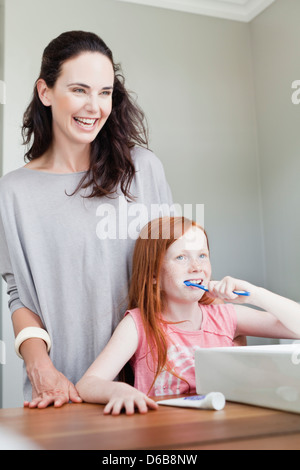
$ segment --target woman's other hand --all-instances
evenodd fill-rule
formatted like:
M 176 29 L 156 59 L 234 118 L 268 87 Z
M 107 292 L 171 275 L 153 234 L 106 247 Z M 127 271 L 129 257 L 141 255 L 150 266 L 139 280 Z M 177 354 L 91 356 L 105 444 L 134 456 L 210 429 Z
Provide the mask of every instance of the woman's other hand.
M 56 407 L 60 407 L 71 401 L 75 403 L 81 403 L 82 401 L 75 387 L 63 374 L 56 370 L 54 366 L 48 364 L 45 368 L 40 367 L 35 369 L 30 370 L 30 374 L 29 376 L 32 386 L 32 401 L 24 401 L 24 407 L 33 408 L 45 408 L 52 404 Z

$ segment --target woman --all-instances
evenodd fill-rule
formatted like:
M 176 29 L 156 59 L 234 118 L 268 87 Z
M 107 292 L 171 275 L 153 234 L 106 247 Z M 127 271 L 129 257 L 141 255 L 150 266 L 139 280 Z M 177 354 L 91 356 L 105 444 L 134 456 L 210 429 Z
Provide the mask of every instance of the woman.
M 130 98 L 111 52 L 96 34 L 79 31 L 65 32 L 50 43 L 44 51 L 40 74 L 35 86 L 32 100 L 24 115 L 23 130 L 24 143 L 28 146 L 25 166 L 5 175 L 0 181 L 0 271 L 7 284 L 9 303 L 16 339 L 16 351 L 23 358 L 26 370 L 24 386 L 25 405 L 32 407 L 38 402 L 41 409 L 51 404 L 58 407 L 69 401 L 81 401 L 74 386 L 107 343 L 126 308 L 133 247 L 140 227 L 158 211 L 171 204 L 171 196 L 161 163 L 147 148 L 147 137 L 142 113 Z

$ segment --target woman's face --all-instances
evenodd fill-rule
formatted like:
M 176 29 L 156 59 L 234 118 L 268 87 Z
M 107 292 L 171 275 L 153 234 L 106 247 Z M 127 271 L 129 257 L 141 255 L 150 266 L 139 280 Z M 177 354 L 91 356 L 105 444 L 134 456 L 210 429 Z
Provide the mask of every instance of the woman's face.
M 38 81 L 38 86 L 39 96 L 44 105 L 51 106 L 53 121 L 53 134 L 55 139 L 65 139 L 74 143 L 87 144 L 91 143 L 103 127 L 111 112 L 112 108 L 112 98 L 114 79 L 114 72 L 112 63 L 107 57 L 97 52 L 85 52 L 74 58 L 68 60 L 63 64 L 61 72 L 53 88 L 48 88 L 43 79 Z
M 164 258 L 161 271 L 161 288 L 164 292 L 167 300 L 177 301 L 178 303 L 189 301 L 194 302 L 200 300 L 204 293 L 204 291 L 196 287 L 189 287 L 185 286 L 184 281 L 192 281 L 195 283 L 200 283 L 206 286 L 211 277 L 211 265 L 209 257 L 209 252 L 205 233 L 199 227 L 192 227 L 181 237 L 172 244 L 168 249 Z

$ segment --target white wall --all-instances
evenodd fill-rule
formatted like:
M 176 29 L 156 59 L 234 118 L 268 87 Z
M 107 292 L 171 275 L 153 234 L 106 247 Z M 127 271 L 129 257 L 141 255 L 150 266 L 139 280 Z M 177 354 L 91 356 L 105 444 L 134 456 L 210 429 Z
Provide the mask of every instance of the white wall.
M 84 7 L 81 0 L 52 0 L 50 5 L 46 0 L 6 0 L 5 33 L 5 79 L 7 87 L 7 103 L 4 108 L 3 173 L 23 165 L 23 150 L 21 146 L 20 129 L 22 114 L 31 96 L 33 84 L 38 74 L 43 49 L 52 38 L 69 29 L 85 29 L 98 33 L 114 51 L 115 59 L 122 62 L 128 87 L 136 91 L 150 123 L 152 148 L 162 161 L 176 202 L 183 204 L 205 204 L 205 225 L 210 238 L 215 278 L 228 274 L 244 278 L 261 285 L 265 285 L 265 266 L 259 156 L 258 150 L 251 39 L 255 40 L 248 24 L 155 8 L 122 3 L 111 0 L 85 0 Z M 13 334 L 4 294 L 2 315 L 3 337 L 7 344 L 7 364 L 3 369 L 5 386 L 2 406 L 16 406 L 22 404 L 20 362 L 13 352 Z
M 292 103 L 291 97 L 294 90 L 290 87 L 295 80 L 300 80 L 300 64 L 298 46 L 300 38 L 299 22 L 300 14 L 300 0 L 277 0 L 274 4 L 250 24 L 253 55 L 255 88 L 261 172 L 262 203 L 263 203 L 267 281 L 268 288 L 290 298 L 300 301 L 300 217 L 299 213 L 300 197 L 300 106 Z

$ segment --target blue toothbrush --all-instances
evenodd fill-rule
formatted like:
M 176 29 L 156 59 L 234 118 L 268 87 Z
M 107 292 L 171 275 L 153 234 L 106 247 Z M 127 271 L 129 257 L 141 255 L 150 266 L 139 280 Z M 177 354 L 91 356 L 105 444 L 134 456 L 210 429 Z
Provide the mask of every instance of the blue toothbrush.
M 199 284 L 193 283 L 189 281 L 184 281 L 184 283 L 186 286 L 190 286 L 197 287 L 207 292 L 209 292 L 209 290 L 204 286 Z M 249 296 L 251 295 L 250 292 L 246 291 L 233 291 L 234 294 L 241 296 Z

